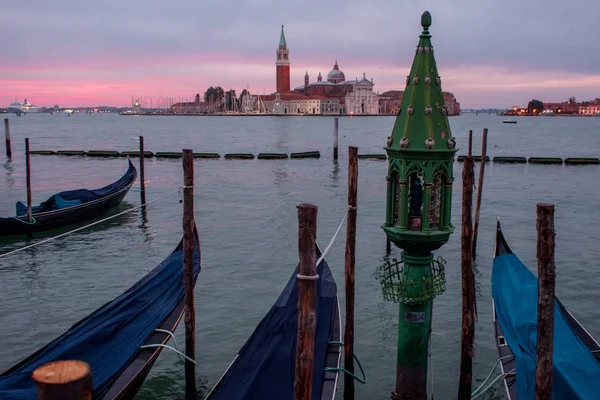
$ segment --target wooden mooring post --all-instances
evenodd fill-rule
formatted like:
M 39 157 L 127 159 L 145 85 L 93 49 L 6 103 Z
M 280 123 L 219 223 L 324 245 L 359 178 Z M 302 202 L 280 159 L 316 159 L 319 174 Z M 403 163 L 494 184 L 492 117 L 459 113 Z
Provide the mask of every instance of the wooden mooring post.
M 37 400 L 72 400 L 93 399 L 93 384 L 91 370 L 90 366 L 85 362 L 74 360 L 66 360 L 64 361 L 56 361 L 45 364 L 35 369 L 32 374 L 32 378 L 35 383 L 37 396 Z
M 555 240 L 554 217 L 554 204 L 537 204 L 537 247 L 538 269 L 538 308 L 537 331 L 537 356 L 535 388 L 535 400 L 550 400 L 552 396 L 553 347 L 555 280 L 555 264 L 554 260 Z
M 183 242 L 183 256 L 185 299 L 185 353 L 190 359 L 195 360 L 195 319 L 194 290 L 193 255 L 195 243 L 194 236 L 194 215 L 193 192 L 194 179 L 193 160 L 193 155 L 192 150 L 183 149 L 183 170 L 184 174 L 183 189 L 183 229 L 184 233 Z M 196 399 L 195 364 L 186 359 L 185 364 L 186 399 Z
M 144 156 L 145 152 L 144 147 L 144 137 L 139 135 L 140 162 L 139 160 L 140 166 L 140 176 L 141 198 L 141 204 L 144 205 L 146 204 L 145 183 L 145 176 L 144 161 L 145 157 Z M 142 208 L 145 210 L 145 207 Z
M 333 156 L 334 160 L 338 160 L 338 135 L 339 121 L 338 117 L 334 117 L 334 131 L 333 133 L 334 139 Z
M 476 250 L 478 233 L 480 214 L 480 210 L 482 199 L 482 193 L 484 178 L 484 174 L 486 162 L 485 162 L 487 154 L 487 141 L 488 129 L 484 128 L 483 132 L 482 143 L 480 170 L 478 180 L 476 203 L 475 219 L 473 231 L 472 248 L 473 260 L 477 259 L 476 258 Z
M 472 368 L 473 348 L 475 333 L 475 311 L 474 307 L 475 299 L 475 286 L 473 269 L 472 246 L 472 237 L 473 233 L 472 222 L 472 210 L 474 175 L 474 164 L 473 157 L 467 156 L 464 160 L 462 176 L 463 183 L 462 202 L 461 254 L 462 296 L 462 320 L 461 343 L 461 355 L 460 372 L 458 396 L 458 400 L 467 400 L 471 398 L 472 388 Z
M 11 159 L 12 157 L 11 143 L 10 136 L 10 131 L 9 118 L 4 118 L 5 137 L 6 149 L 6 154 L 8 159 Z
M 356 239 L 357 201 L 358 167 L 358 148 L 350 146 L 349 151 L 348 178 L 348 210 L 346 234 L 345 261 L 345 306 L 346 310 L 344 336 L 344 368 L 351 373 L 354 374 L 354 323 L 355 289 L 355 261 Z M 355 392 L 353 375 L 348 374 L 344 374 L 344 400 L 354 400 Z
M 294 400 L 310 400 L 311 396 L 314 358 L 314 350 L 316 327 L 316 317 L 315 310 L 317 277 L 316 268 L 316 252 L 317 206 L 304 203 L 298 206 L 298 222 L 299 226 L 298 239 L 299 261 L 298 286 L 299 290 L 298 303 L 298 325 L 294 388 Z
M 472 156 L 472 130 L 469 130 L 468 143 L 468 156 Z
M 30 222 L 32 221 L 32 203 L 31 180 L 31 176 L 30 153 L 30 149 L 29 138 L 25 138 L 25 146 L 26 168 L 26 179 L 27 201 L 27 221 Z

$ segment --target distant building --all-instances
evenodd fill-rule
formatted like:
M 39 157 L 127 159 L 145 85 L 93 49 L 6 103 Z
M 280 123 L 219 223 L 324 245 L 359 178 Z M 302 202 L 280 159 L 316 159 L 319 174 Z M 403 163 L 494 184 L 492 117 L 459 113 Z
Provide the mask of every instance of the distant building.
M 379 112 L 382 114 L 397 114 L 403 97 L 404 91 L 398 90 L 390 90 L 392 91 L 387 91 L 381 94 L 379 98 Z M 453 116 L 460 115 L 461 113 L 460 103 L 456 99 L 453 93 L 447 92 L 443 92 L 443 96 L 445 105 L 448 109 L 448 115 Z
M 579 110 L 579 114 L 582 115 L 600 115 L 600 98 L 595 98 L 593 101 L 589 102 L 580 103 Z
M 374 84 L 373 79 L 368 80 L 365 73 L 362 78 L 348 81 L 336 62 L 324 81 L 320 71 L 316 80 L 312 84 L 307 70 L 304 77 L 304 84 L 290 91 L 290 74 L 291 62 L 289 58 L 289 51 L 282 26 L 279 44 L 276 53 L 276 88 L 277 92 L 270 95 L 260 96 L 268 113 L 279 114 L 343 115 L 379 114 L 379 95 L 373 91 Z

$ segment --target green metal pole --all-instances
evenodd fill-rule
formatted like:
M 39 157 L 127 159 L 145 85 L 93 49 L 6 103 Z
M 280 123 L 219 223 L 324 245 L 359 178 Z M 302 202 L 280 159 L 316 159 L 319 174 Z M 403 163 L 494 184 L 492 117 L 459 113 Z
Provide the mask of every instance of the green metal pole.
M 425 400 L 427 396 L 426 386 L 427 382 L 428 354 L 431 319 L 432 300 L 435 295 L 432 287 L 431 266 L 434 254 L 422 255 L 410 255 L 403 252 L 402 257 L 404 264 L 400 280 L 403 284 L 403 297 L 399 305 L 396 388 L 391 399 L 398 400 Z

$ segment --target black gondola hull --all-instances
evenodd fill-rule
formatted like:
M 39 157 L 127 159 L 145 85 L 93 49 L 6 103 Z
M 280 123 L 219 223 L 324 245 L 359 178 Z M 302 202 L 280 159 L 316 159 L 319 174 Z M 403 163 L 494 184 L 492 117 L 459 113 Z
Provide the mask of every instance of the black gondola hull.
M 119 205 L 127 194 L 137 177 L 137 172 L 129 160 L 129 169 L 125 175 L 118 181 L 114 183 L 119 185 L 118 189 L 97 199 L 77 205 L 61 209 L 35 213 L 32 214 L 33 220 L 30 224 L 25 216 L 4 218 L 0 218 L 0 237 L 20 235 L 28 235 L 36 232 L 45 231 L 70 225 L 79 223 L 102 216 L 114 209 Z

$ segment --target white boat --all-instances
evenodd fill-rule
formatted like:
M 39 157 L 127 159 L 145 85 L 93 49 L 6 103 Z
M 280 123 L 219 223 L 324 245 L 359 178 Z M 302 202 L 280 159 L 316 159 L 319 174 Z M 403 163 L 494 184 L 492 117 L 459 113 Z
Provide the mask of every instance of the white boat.
M 7 108 L 7 112 L 20 113 L 18 112 L 25 113 L 36 113 L 39 111 L 36 106 L 30 103 L 29 103 L 27 99 L 24 99 L 23 105 L 15 100 L 15 102 L 11 103 Z

